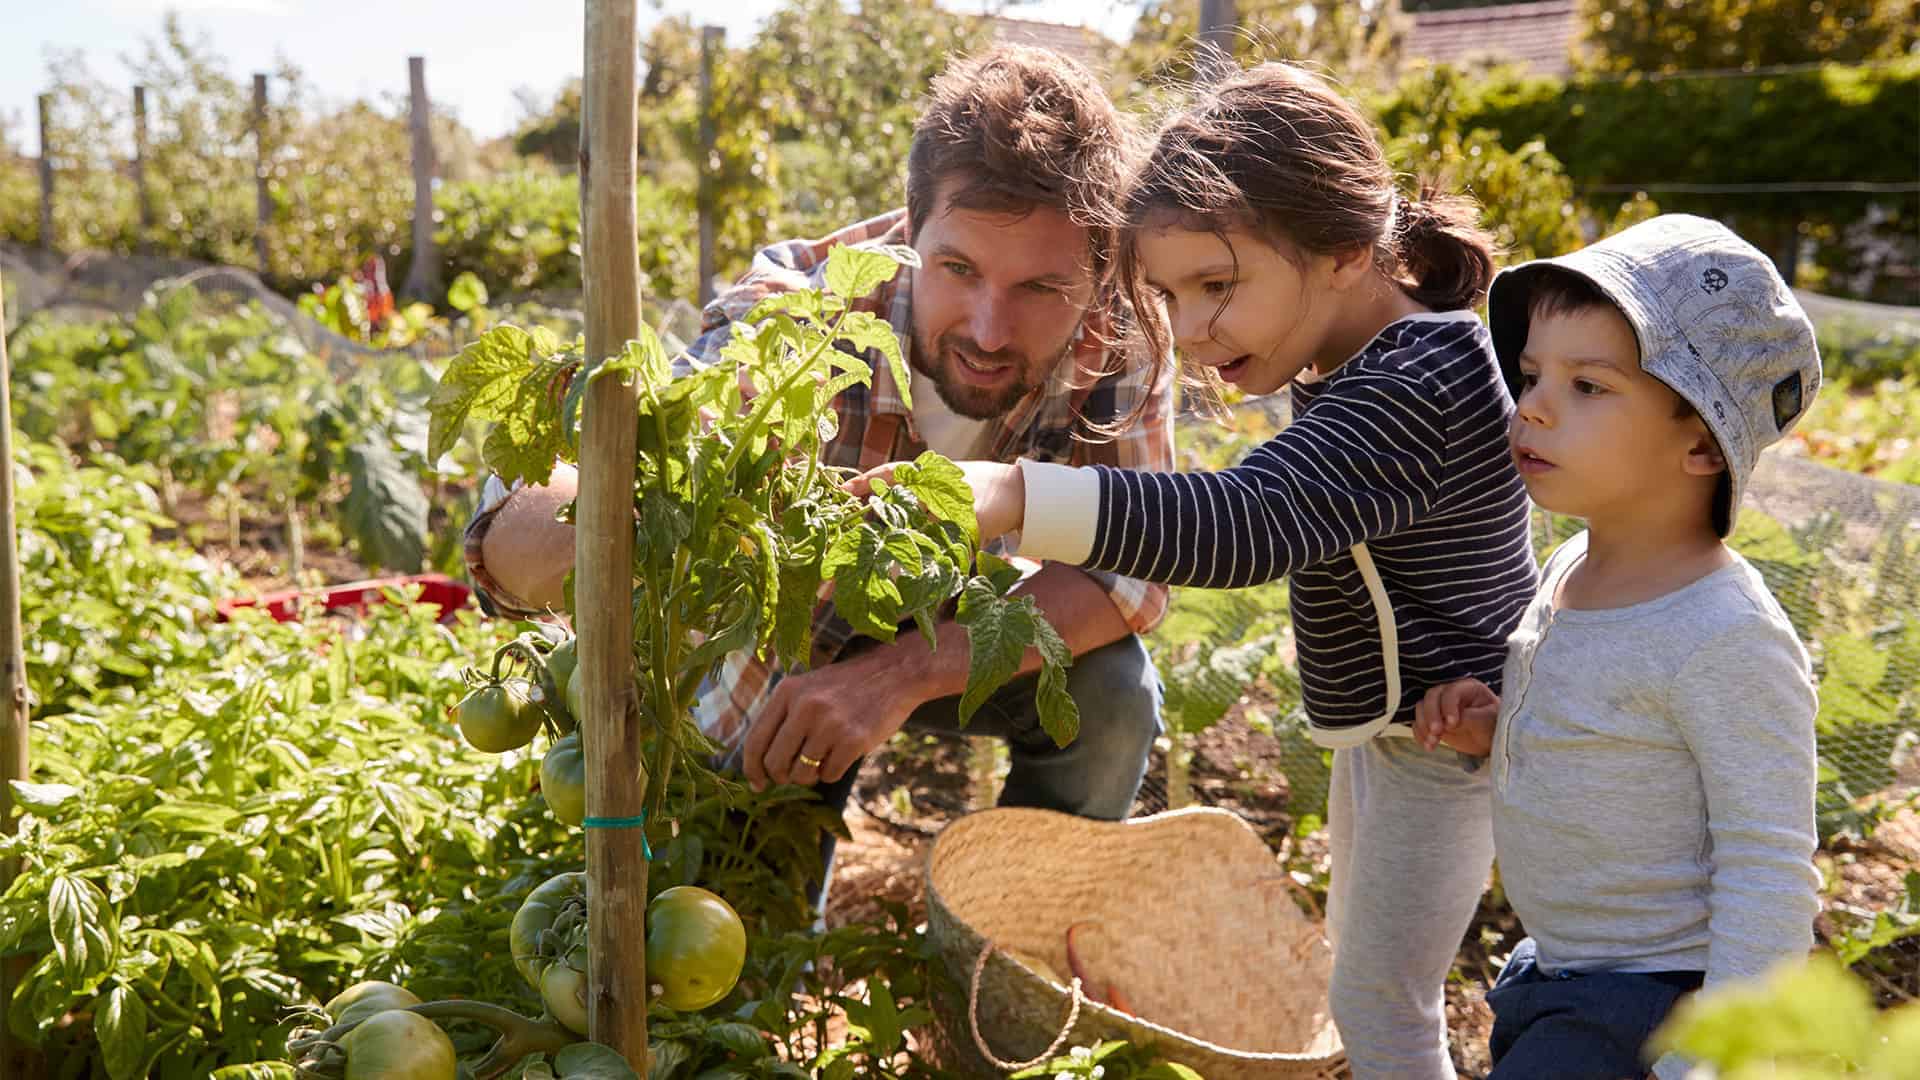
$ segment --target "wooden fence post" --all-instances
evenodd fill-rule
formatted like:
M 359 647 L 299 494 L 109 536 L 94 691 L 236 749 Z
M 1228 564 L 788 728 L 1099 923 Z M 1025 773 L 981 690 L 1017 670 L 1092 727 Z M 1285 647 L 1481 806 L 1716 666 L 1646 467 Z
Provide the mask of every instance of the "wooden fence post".
M 16 827 L 11 780 L 29 780 L 29 717 L 20 598 L 19 560 L 16 531 L 9 364 L 6 346 L 4 289 L 0 286 L 0 832 L 11 834 Z M 6 1024 L 0 1022 L 0 1076 L 22 1080 L 43 1075 L 40 1057 L 9 1033 Z M 0 964 L 0 1003 L 11 1002 L 13 989 L 34 963 L 33 956 L 19 956 Z M 0 894 L 11 885 L 18 868 L 16 859 L 0 864 Z
M 39 147 L 40 219 L 40 247 L 45 250 L 53 251 L 53 222 L 54 176 L 50 132 L 51 128 L 52 94 L 40 94 L 38 98 Z
M 1236 16 L 1234 0 L 1200 0 L 1200 24 L 1199 39 L 1203 51 L 1201 63 L 1196 65 L 1204 81 L 1210 82 L 1220 77 L 1232 64 L 1233 50 L 1233 38 L 1236 28 Z
M 698 301 L 702 308 L 713 299 L 716 268 L 715 247 L 715 188 L 713 170 L 716 134 L 713 118 L 713 68 L 716 52 L 724 47 L 725 28 L 706 25 L 701 32 L 701 61 L 699 87 L 699 134 L 701 150 L 697 195 L 699 240 L 698 263 Z
M 256 72 L 253 76 L 253 124 L 256 152 L 256 220 L 255 249 L 258 272 L 265 277 L 269 268 L 269 225 L 271 218 L 271 203 L 268 186 L 269 167 L 266 140 L 268 98 L 267 75 Z
M 580 718 L 586 766 L 587 820 L 632 820 L 643 811 L 646 780 L 632 694 L 632 568 L 636 387 L 611 377 L 595 383 L 585 399 L 580 444 L 576 527 L 576 628 L 586 716 Z M 637 173 L 637 13 L 635 0 L 587 0 L 580 164 L 586 351 L 590 363 L 612 354 L 639 334 L 641 301 L 635 198 Z M 641 827 L 595 827 L 586 835 L 589 918 L 588 1008 L 590 1036 L 625 1056 L 640 1075 L 647 1075 L 647 986 L 643 948 L 648 869 Z
M 415 201 L 412 216 L 412 261 L 402 293 L 412 299 L 437 302 L 442 294 L 441 268 L 434 235 L 434 209 L 432 181 L 436 165 L 430 122 L 430 106 L 424 74 L 424 57 L 409 57 L 411 151 Z
M 146 87 L 137 84 L 133 89 L 133 115 L 134 137 L 133 177 L 136 188 L 139 212 L 139 238 L 136 250 L 146 253 L 153 248 L 153 221 L 151 197 L 147 182 L 146 167 L 148 152 L 148 133 L 146 99 Z

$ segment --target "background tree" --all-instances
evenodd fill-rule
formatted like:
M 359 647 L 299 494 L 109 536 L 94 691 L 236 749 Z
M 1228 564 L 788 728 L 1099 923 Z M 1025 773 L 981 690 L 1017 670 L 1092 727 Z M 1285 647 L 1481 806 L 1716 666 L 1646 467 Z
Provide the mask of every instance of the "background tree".
M 1244 66 L 1267 60 L 1306 61 L 1343 84 L 1358 87 L 1390 86 L 1398 71 L 1400 53 L 1408 24 L 1397 0 L 1306 0 L 1236 0 L 1237 30 L 1233 57 Z M 1124 85 L 1116 89 L 1124 95 L 1136 95 L 1155 85 L 1191 80 L 1199 14 L 1198 5 L 1190 0 L 1148 0 L 1117 65 Z
M 1662 0 L 1581 0 L 1586 65 L 1599 72 L 1643 73 L 1736 68 L 1809 62 L 1853 63 L 1894 58 L 1914 51 L 1916 42 L 1915 5 L 1909 0 L 1690 0 L 1685 4 Z

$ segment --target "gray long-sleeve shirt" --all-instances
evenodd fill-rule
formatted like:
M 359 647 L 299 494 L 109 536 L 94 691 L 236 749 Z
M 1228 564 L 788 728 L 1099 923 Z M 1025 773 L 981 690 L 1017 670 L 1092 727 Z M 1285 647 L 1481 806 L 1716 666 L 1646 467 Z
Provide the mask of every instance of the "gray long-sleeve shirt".
M 1503 883 L 1546 972 L 1704 970 L 1707 984 L 1758 973 L 1780 960 L 1804 957 L 1811 945 L 1819 879 L 1814 867 L 1815 697 L 1805 650 L 1759 574 L 1742 559 L 1659 599 L 1616 609 L 1557 610 L 1551 602 L 1565 576 L 1585 556 L 1587 535 L 1581 533 L 1549 559 L 1538 595 L 1511 638 L 1492 757 L 1494 834 Z

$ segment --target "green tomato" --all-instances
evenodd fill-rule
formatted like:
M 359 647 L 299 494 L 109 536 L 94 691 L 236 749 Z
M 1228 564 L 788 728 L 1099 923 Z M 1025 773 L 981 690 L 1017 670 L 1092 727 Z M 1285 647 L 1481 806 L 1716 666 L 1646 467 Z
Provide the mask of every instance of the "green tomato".
M 532 988 L 539 990 L 541 974 L 563 950 L 558 948 L 542 949 L 541 935 L 553 928 L 569 900 L 577 897 L 584 903 L 587 885 L 584 871 L 557 874 L 533 890 L 515 915 L 510 928 L 510 949 L 514 964 Z
M 585 716 L 584 697 L 585 693 L 583 669 L 576 665 L 570 675 L 566 684 L 565 697 L 566 705 L 576 724 L 583 722 Z
M 379 981 L 364 981 L 350 986 L 328 1002 L 324 1008 L 336 1025 L 357 1021 L 390 1009 L 404 1009 L 421 1003 L 421 999 L 406 989 L 395 984 Z
M 569 690 L 570 681 L 578 665 L 577 638 L 569 637 L 546 655 L 547 672 L 552 684 L 555 700 L 550 703 L 550 709 L 563 735 L 574 730 L 578 722 L 578 714 L 571 709 L 573 699 Z
M 346 1080 L 456 1080 L 457 1057 L 450 1039 L 436 1023 L 416 1013 L 404 1010 L 387 1010 L 375 1014 L 341 1038 L 338 1045 L 347 1055 Z
M 467 696 L 458 706 L 458 725 L 464 737 L 475 749 L 491 753 L 500 753 L 525 747 L 539 731 L 545 711 L 532 700 L 533 684 L 526 679 L 512 678 L 495 685 L 479 687 Z
M 554 742 L 544 756 L 540 772 L 542 793 L 556 819 L 569 826 L 580 826 L 584 820 L 586 795 L 585 764 L 579 735 L 576 731 Z
M 567 962 L 556 962 L 547 966 L 540 979 L 539 992 L 547 1009 L 560 1024 L 576 1034 L 584 1036 L 588 1034 L 587 976 Z
M 649 904 L 647 918 L 646 964 L 648 981 L 663 988 L 660 1000 L 677 1011 L 697 1011 L 718 1002 L 732 990 L 744 965 L 746 942 L 744 927 L 736 912 L 719 895 L 695 886 L 676 886 L 662 891 Z

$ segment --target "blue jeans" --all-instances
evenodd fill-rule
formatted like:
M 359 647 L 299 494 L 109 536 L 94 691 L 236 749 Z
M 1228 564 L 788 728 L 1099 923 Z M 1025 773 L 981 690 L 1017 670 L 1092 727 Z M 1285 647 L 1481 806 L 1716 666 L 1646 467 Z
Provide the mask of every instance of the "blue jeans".
M 1120 820 L 1129 812 L 1145 773 L 1153 743 L 1161 733 L 1162 686 L 1156 669 L 1140 637 L 1131 635 L 1075 658 L 1068 672 L 1067 688 L 1080 713 L 1080 734 L 1063 749 L 1040 726 L 1036 700 L 1037 674 L 1013 679 L 988 699 L 962 729 L 958 720 L 959 696 L 930 700 L 911 714 L 904 727 L 910 731 L 994 736 L 1008 741 L 1011 765 L 998 805 L 1045 808 L 1090 818 Z M 860 769 L 849 768 L 839 781 L 815 786 L 824 802 L 844 812 Z M 830 832 L 823 839 L 822 849 L 829 882 L 836 839 Z M 813 898 L 817 909 L 825 909 L 826 882 Z M 726 760 L 729 767 L 738 768 L 738 750 Z
M 1703 971 L 1560 973 L 1547 975 L 1538 968 L 1536 943 L 1529 937 L 1517 946 L 1485 999 L 1496 1016 L 1489 1044 L 1493 1068 L 1487 1080 L 1525 1080 L 1543 1076 L 1562 1080 L 1616 1080 L 1643 1077 L 1651 1065 L 1642 1055 L 1646 1043 L 1682 995 L 1702 985 Z

